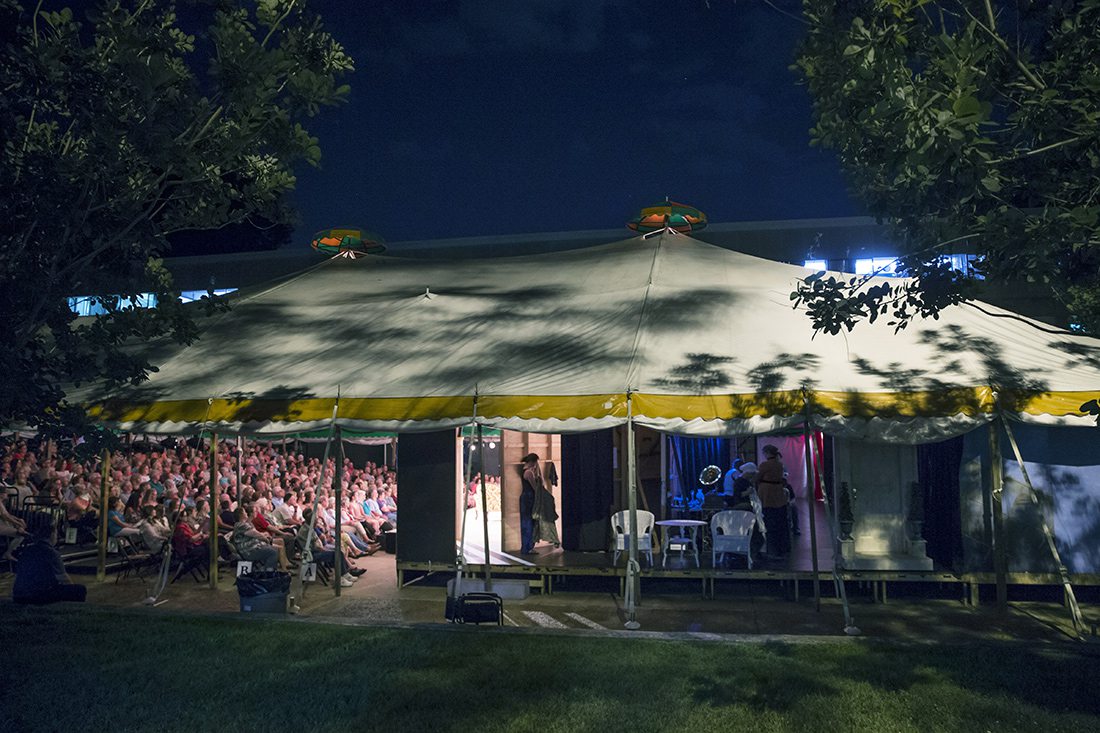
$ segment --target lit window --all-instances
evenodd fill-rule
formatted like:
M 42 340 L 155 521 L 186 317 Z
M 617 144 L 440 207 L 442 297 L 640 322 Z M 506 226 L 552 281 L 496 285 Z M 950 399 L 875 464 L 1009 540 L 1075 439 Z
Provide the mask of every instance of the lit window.
M 827 271 L 827 261 L 822 259 L 813 259 L 811 260 L 805 260 L 803 266 L 808 269 L 815 271 Z
M 181 302 L 186 303 L 196 302 L 209 295 L 209 291 L 204 290 L 181 291 L 180 298 Z M 237 292 L 237 288 L 225 288 L 223 289 L 216 289 L 212 291 L 215 297 Z
M 68 304 L 71 310 L 78 316 L 89 316 L 106 314 L 107 310 L 99 299 L 94 296 L 76 296 L 68 298 Z M 115 295 L 107 297 L 116 299 L 116 309 L 140 308 L 147 309 L 157 307 L 157 296 L 152 293 L 141 293 L 132 298 Z M 203 290 L 181 292 L 180 297 L 181 302 L 188 303 L 200 300 L 208 295 L 208 291 Z M 213 290 L 214 297 L 224 295 L 237 291 L 237 287 Z
M 873 275 L 890 277 L 899 276 L 901 273 L 897 270 L 898 262 L 896 258 L 882 257 L 874 258 L 859 258 L 854 261 L 855 271 L 856 275 Z
M 973 254 L 953 254 L 949 255 L 941 255 L 940 260 L 948 264 L 953 269 L 973 278 L 983 279 L 981 275 L 975 271 L 974 266 L 977 256 Z

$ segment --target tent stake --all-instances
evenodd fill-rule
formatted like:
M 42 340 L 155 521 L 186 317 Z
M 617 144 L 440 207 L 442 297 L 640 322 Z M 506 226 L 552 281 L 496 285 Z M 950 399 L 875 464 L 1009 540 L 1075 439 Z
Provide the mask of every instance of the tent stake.
M 1057 567 L 1064 590 L 1067 603 L 1069 607 L 1075 633 L 1081 638 L 1084 628 L 1084 624 L 1067 569 L 1061 559 L 1053 535 L 1047 522 L 1042 514 L 1042 510 L 1037 493 L 1034 488 L 1023 460 L 1022 455 L 1011 428 L 1008 420 L 1002 413 L 999 418 L 1005 430 L 1025 483 L 1027 487 L 1030 500 L 1035 504 L 1039 515 L 1041 527 L 1048 547 Z
M 989 424 L 990 480 L 994 559 L 997 605 L 1003 611 L 1007 606 L 1007 558 L 1005 542 L 1002 499 L 1003 487 L 1003 461 L 998 430 L 994 421 Z

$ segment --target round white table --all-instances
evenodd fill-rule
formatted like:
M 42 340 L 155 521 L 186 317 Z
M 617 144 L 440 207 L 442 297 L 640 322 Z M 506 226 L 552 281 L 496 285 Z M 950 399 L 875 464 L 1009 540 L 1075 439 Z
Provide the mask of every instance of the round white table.
M 690 550 L 698 568 L 700 564 L 698 546 L 696 541 L 698 529 L 707 525 L 706 521 L 689 519 L 670 519 L 657 521 L 655 524 L 664 528 L 662 550 L 662 567 L 666 566 L 669 551 L 676 548 L 679 552 L 682 559 L 685 550 Z M 678 534 L 673 536 L 671 532 L 674 528 L 678 530 Z

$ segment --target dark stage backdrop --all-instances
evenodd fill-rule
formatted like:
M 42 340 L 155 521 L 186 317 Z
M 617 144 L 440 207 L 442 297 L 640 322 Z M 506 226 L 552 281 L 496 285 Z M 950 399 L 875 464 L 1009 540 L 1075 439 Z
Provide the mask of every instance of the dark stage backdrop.
M 455 534 L 455 478 L 456 474 L 455 455 L 456 435 L 454 429 L 436 432 L 400 434 L 399 439 L 399 454 L 398 477 L 400 517 L 396 559 L 403 561 L 453 563 L 456 557 Z
M 610 517 L 614 494 L 613 435 L 611 430 L 561 436 L 562 459 L 562 497 L 561 501 L 562 529 L 562 544 L 565 549 L 576 551 L 605 551 L 609 548 Z
M 962 554 L 962 541 L 960 495 L 960 469 L 964 445 L 964 438 L 960 436 L 942 442 L 917 446 L 918 470 L 918 480 L 924 493 L 924 512 L 923 535 L 927 543 L 927 553 L 933 560 L 937 568 L 955 569 L 961 566 Z

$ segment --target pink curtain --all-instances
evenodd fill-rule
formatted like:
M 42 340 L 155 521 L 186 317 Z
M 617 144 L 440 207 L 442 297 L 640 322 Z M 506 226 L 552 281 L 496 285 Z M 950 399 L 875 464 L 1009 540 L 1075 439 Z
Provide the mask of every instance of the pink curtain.
M 823 448 L 823 434 L 815 430 L 811 435 L 815 460 L 813 475 L 808 481 L 806 474 L 804 441 L 802 436 L 762 436 L 758 441 L 758 450 L 757 463 L 762 462 L 765 458 L 762 452 L 763 445 L 775 445 L 782 454 L 782 461 L 789 475 L 788 479 L 794 490 L 795 496 L 799 498 L 807 496 L 809 486 L 814 485 L 816 499 L 820 501 L 824 500 L 822 477 L 821 452 Z

